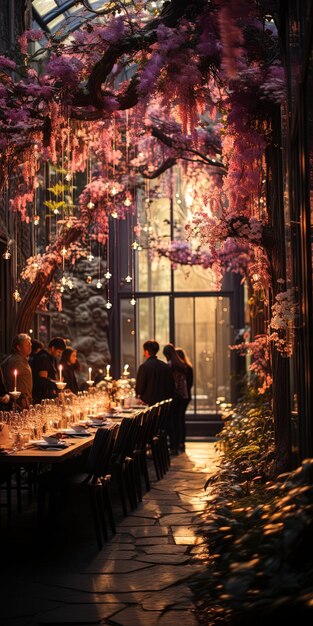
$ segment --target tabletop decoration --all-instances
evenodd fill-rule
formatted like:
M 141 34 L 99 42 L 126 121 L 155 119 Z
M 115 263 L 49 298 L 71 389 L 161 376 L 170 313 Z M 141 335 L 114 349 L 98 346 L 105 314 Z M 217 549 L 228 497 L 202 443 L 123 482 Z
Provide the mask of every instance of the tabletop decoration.
M 67 383 L 61 380 L 57 381 L 56 380 L 56 385 L 59 391 L 63 391 L 66 388 L 67 384 Z
M 110 376 L 110 367 L 111 367 L 109 363 L 106 367 L 106 374 L 105 379 L 106 381 L 110 381 L 112 380 L 112 376 Z
M 92 369 L 90 366 L 88 369 L 88 377 L 87 381 L 86 381 L 90 388 L 94 383 L 94 379 L 93 381 L 91 377 Z

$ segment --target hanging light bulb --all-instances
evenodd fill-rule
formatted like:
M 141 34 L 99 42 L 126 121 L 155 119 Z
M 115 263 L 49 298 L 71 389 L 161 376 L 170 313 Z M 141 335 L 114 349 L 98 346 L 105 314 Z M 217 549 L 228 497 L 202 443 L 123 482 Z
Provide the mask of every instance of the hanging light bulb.
M 99 290 L 100 289 L 102 288 L 102 284 L 100 279 L 99 279 L 96 284 L 96 286 Z
M 87 284 L 91 284 L 92 280 L 92 278 L 89 274 L 86 278 L 86 282 Z
M 105 308 L 107 309 L 111 309 L 113 305 L 112 304 L 109 300 L 105 303 Z
M 68 181 L 70 181 L 72 177 L 72 175 L 69 171 L 65 176 L 65 180 Z
M 39 225 L 40 219 L 39 215 L 34 215 L 33 220 L 33 222 L 35 226 Z
M 94 260 L 94 257 L 91 252 L 90 252 L 88 256 L 87 257 L 88 261 L 92 262 L 90 261 Z
M 21 300 L 21 296 L 17 288 L 16 288 L 14 292 L 13 293 L 13 297 L 16 302 L 20 302 Z
M 114 184 L 113 186 L 110 193 L 111 193 L 111 195 L 115 196 L 118 192 L 118 190 L 116 186 Z
M 87 208 L 91 209 L 95 206 L 93 202 L 91 201 L 90 200 L 87 204 Z
M 135 250 L 138 249 L 139 245 L 140 244 L 136 241 L 133 242 L 131 247 Z
M 111 214 L 112 218 L 116 219 L 118 218 L 118 214 L 117 211 L 113 211 Z
M 126 282 L 129 283 L 132 281 L 132 277 L 128 274 L 125 279 Z
M 112 275 L 108 269 L 107 271 L 104 275 L 104 276 L 108 281 L 112 276 Z
M 128 207 L 130 206 L 132 202 L 131 199 L 130 194 L 127 194 L 124 202 L 124 205 Z
M 136 304 L 136 300 L 134 296 L 135 295 L 133 295 L 130 301 L 130 304 L 133 306 L 137 305 Z
M 64 246 L 61 250 L 61 255 L 64 257 L 66 255 L 67 251 L 65 247 Z
M 57 215 L 59 214 L 59 211 L 56 207 L 53 211 L 54 214 Z
M 11 253 L 8 248 L 7 251 L 6 249 L 2 256 L 4 258 L 2 259 L 9 260 L 11 257 Z

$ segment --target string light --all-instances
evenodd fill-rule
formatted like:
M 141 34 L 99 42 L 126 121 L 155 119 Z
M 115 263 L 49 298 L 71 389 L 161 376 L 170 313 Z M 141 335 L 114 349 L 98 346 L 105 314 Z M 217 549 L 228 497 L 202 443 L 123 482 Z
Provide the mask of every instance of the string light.
M 108 308 L 108 310 L 112 308 L 113 305 L 112 304 L 109 300 L 104 304 L 106 305 L 104 305 L 107 310 Z
M 137 305 L 136 304 L 136 300 L 134 296 L 135 295 L 133 295 L 130 301 L 130 304 L 133 306 Z
M 2 256 L 4 258 L 2 259 L 9 260 L 11 257 L 11 253 L 9 249 L 6 249 Z
M 131 283 L 132 281 L 132 277 L 128 274 L 125 279 L 125 280 L 127 283 Z
M 110 280 L 111 276 L 112 278 L 112 273 L 111 275 L 110 271 L 107 271 L 104 275 L 104 277 L 108 280 Z
M 118 218 L 118 214 L 117 211 L 114 210 L 111 214 L 112 218 L 116 219 Z

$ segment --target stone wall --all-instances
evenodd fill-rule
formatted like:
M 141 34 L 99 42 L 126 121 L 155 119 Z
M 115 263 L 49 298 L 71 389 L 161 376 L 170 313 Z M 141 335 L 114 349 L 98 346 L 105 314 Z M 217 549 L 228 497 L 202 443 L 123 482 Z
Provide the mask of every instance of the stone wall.
M 75 266 L 75 274 L 73 278 L 73 290 L 66 288 L 62 296 L 63 308 L 62 313 L 52 309 L 52 336 L 61 336 L 68 340 L 73 347 L 78 350 L 78 357 L 82 367 L 79 377 L 84 381 L 88 374 L 88 367 L 92 367 L 93 378 L 98 370 L 105 370 L 105 366 L 112 361 L 108 343 L 108 314 L 104 306 L 106 301 L 104 288 L 100 289 L 96 287 L 98 276 L 98 262 L 96 258 L 92 265 L 94 269 L 90 268 L 91 264 L 86 260 L 80 260 Z M 92 279 L 90 283 L 86 282 L 87 277 Z M 103 278 L 103 267 L 100 274 Z

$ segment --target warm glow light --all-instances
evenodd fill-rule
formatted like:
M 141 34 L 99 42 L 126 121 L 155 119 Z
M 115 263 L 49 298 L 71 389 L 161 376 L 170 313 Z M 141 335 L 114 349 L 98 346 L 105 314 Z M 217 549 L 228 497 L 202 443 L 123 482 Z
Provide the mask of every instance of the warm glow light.
M 129 275 L 127 275 L 125 279 L 126 282 L 129 283 L 132 281 L 132 277 Z
M 112 275 L 109 270 L 104 274 L 104 276 L 108 281 L 112 276 Z
M 18 391 L 17 390 L 17 375 L 18 373 L 16 369 L 14 371 L 14 392 Z
M 59 366 L 59 381 L 62 382 L 62 372 L 63 368 L 61 363 Z
M 112 304 L 110 301 L 107 301 L 105 305 L 106 310 L 107 309 L 111 309 L 113 305 Z
M 91 377 L 92 368 L 90 366 L 88 369 L 88 380 L 90 381 L 92 380 Z
M 133 296 L 131 300 L 130 299 L 130 304 L 133 306 L 137 305 L 136 304 L 136 300 Z

